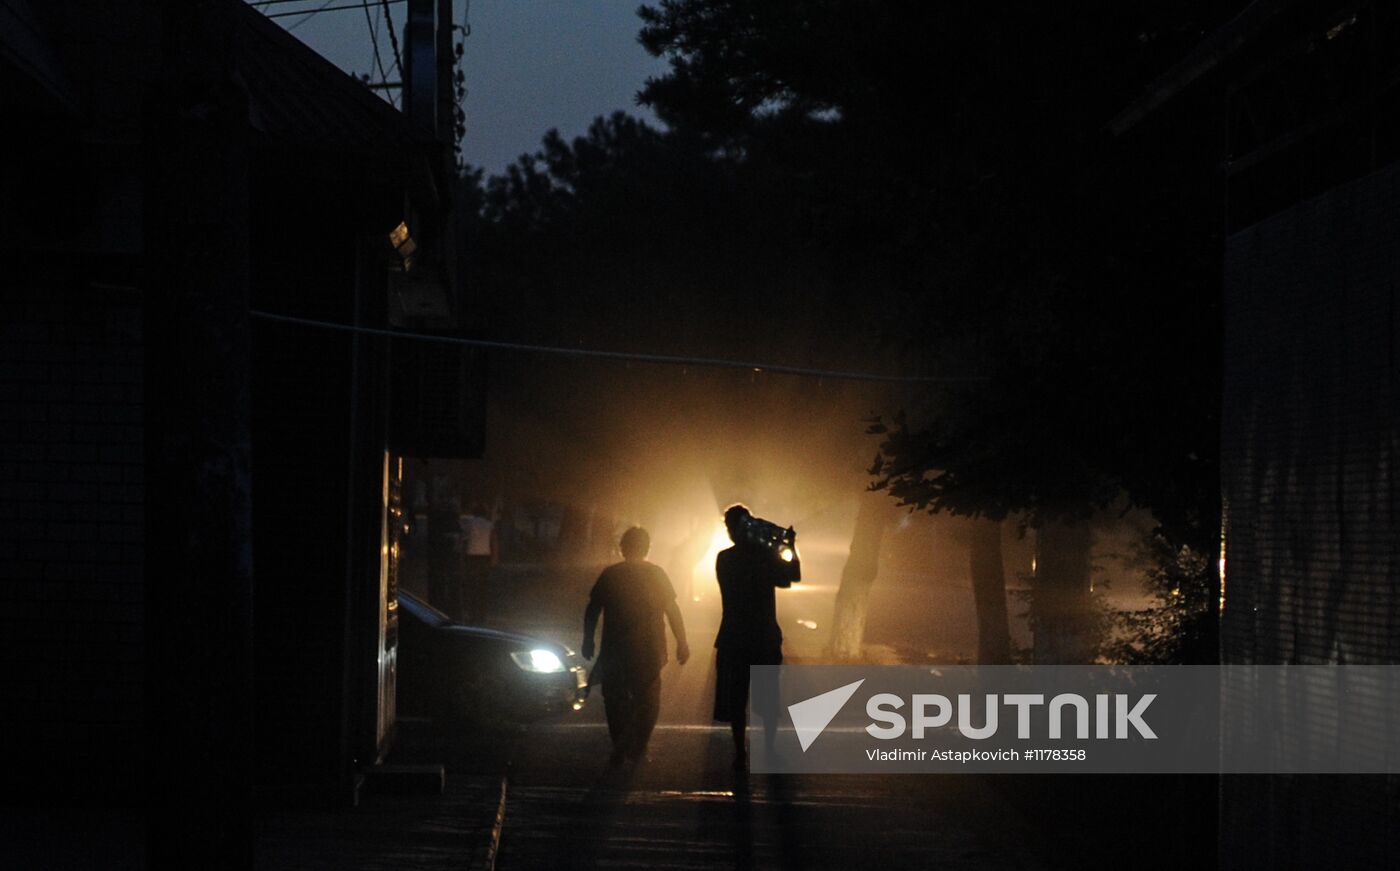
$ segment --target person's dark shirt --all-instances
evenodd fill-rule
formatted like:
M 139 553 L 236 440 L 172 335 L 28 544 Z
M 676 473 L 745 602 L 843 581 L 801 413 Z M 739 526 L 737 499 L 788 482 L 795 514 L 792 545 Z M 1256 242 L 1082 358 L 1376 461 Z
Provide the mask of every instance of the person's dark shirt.
M 592 590 L 589 602 L 602 607 L 603 631 L 596 667 L 603 681 L 631 676 L 648 679 L 658 674 L 667 661 L 664 616 L 665 610 L 677 597 L 669 578 L 659 566 L 645 561 L 616 563 L 602 571 Z
M 775 588 L 788 585 L 772 552 L 760 545 L 744 542 L 719 552 L 716 561 L 716 574 L 722 597 L 723 615 L 715 643 L 716 648 L 740 651 L 765 651 L 781 645 L 782 634 L 776 618 Z

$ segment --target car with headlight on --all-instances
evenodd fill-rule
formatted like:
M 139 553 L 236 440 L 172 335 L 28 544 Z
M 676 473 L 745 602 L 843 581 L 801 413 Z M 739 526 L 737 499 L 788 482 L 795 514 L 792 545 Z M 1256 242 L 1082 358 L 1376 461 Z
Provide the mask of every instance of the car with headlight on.
M 492 727 L 511 727 L 554 714 L 582 708 L 588 695 L 587 672 L 577 654 L 564 645 L 526 635 L 458 623 L 417 596 L 402 590 L 397 597 L 399 634 L 397 680 L 398 707 L 401 714 L 425 716 L 442 723 L 464 723 Z

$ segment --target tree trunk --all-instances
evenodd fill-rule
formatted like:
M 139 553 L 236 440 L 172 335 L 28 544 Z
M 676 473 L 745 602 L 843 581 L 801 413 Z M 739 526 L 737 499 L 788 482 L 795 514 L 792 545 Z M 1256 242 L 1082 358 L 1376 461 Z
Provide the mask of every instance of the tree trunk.
M 972 526 L 969 553 L 970 570 L 978 628 L 978 663 L 986 665 L 1011 664 L 1009 629 L 1002 547 L 1001 523 L 992 521 L 975 521 Z
M 881 544 L 893 512 L 888 496 L 882 493 L 866 493 L 861 499 L 850 548 L 835 602 L 829 654 L 837 660 L 859 660 L 862 656 L 869 593 L 877 574 Z
M 1090 555 L 1092 535 L 1089 525 L 1083 521 L 1068 523 L 1046 523 L 1037 532 L 1037 563 L 1034 582 L 1033 623 L 1035 629 L 1034 660 L 1035 664 L 1081 664 L 1091 662 L 1097 647 L 1091 604 L 1091 572 Z

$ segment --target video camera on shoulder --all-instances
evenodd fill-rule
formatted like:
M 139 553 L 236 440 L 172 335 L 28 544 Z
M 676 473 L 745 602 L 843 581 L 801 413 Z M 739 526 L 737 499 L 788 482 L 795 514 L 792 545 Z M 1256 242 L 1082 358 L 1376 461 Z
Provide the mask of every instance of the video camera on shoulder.
M 801 581 L 801 568 L 800 559 L 795 542 L 795 530 L 791 527 L 783 527 L 761 518 L 750 516 L 744 526 L 744 536 L 749 541 L 764 547 L 773 553 L 782 572 L 783 579 L 789 583 Z

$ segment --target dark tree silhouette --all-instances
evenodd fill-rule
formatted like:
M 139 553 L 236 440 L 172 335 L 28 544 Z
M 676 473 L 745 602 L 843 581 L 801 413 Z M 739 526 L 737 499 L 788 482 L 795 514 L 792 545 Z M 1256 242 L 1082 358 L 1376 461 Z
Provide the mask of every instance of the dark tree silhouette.
M 1127 143 L 1109 138 L 1104 124 L 1186 45 L 1241 4 L 1180 2 L 1141 7 L 1104 1 L 1071 7 L 1030 3 L 876 3 L 863 0 L 668 0 L 642 10 L 644 46 L 671 61 L 669 73 L 649 83 L 641 96 L 663 119 L 711 152 L 810 179 L 813 198 L 829 208 L 813 234 L 865 262 L 882 264 L 888 280 L 877 300 L 887 335 L 926 370 L 984 373 L 986 383 L 935 391 L 876 429 L 884 438 L 873 472 L 877 486 L 916 508 L 1000 519 L 1023 513 L 1040 532 L 1043 630 L 1087 620 L 1089 517 L 1125 492 L 1132 503 L 1152 510 L 1167 541 L 1207 554 L 1219 530 L 1216 467 L 1218 317 L 1216 195 L 1207 183 L 1209 146 L 1166 136 Z M 1054 656 L 1088 655 L 1072 643 Z
M 985 376 L 979 383 L 931 388 L 875 427 L 882 443 L 869 480 L 905 505 L 997 520 L 1018 514 L 1040 531 L 1042 589 L 1062 591 L 1065 603 L 1045 599 L 1047 620 L 1087 607 L 1087 518 L 1122 495 L 1153 512 L 1168 550 L 1211 553 L 1217 536 L 1218 242 L 1209 147 L 1189 140 L 1185 123 L 1126 143 L 1109 137 L 1103 125 L 1191 40 L 1232 11 L 1229 4 L 1184 0 L 1144 8 L 1102 0 L 1079 6 L 851 0 L 669 0 L 641 9 L 643 44 L 671 64 L 639 94 L 668 126 L 659 131 L 623 114 L 596 121 L 586 135 L 568 142 L 554 133 L 497 179 L 467 172 L 469 281 L 488 288 L 480 318 L 508 336 L 573 345 L 755 357 L 792 362 Z M 995 608 L 988 537 L 979 551 L 980 603 Z M 982 626 L 999 625 L 996 613 L 978 613 Z

